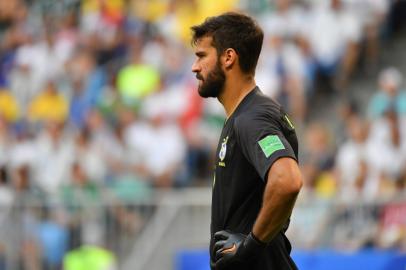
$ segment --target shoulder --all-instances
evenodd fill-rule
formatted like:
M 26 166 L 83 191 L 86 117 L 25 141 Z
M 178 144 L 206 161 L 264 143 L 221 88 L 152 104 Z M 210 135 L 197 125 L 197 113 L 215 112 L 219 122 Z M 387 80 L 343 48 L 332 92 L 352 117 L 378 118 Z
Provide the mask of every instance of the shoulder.
M 235 118 L 234 123 L 234 128 L 238 130 L 248 128 L 255 128 L 255 125 L 267 123 L 267 125 L 272 124 L 276 124 L 281 114 L 282 106 L 272 99 L 266 96 L 260 92 L 255 94 L 255 96 L 248 102 L 245 105 L 238 113 Z

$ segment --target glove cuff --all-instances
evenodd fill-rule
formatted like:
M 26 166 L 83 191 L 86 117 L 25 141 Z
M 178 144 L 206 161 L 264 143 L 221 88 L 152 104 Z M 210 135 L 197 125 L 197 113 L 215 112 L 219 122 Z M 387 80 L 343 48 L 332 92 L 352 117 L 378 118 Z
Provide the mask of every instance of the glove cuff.
M 252 237 L 254 241 L 255 240 L 259 245 L 267 246 L 268 243 L 265 242 L 259 239 L 255 236 L 253 232 L 250 232 L 249 237 Z
M 245 241 L 244 246 L 249 250 L 255 251 L 259 251 L 265 249 L 267 245 L 267 243 L 261 241 L 251 232 L 250 232 Z

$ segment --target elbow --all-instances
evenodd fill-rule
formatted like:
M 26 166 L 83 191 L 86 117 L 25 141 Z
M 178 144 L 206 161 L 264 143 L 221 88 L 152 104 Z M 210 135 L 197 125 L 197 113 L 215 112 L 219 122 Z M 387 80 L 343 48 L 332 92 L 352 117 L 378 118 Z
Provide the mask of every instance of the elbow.
M 290 182 L 291 182 L 291 184 L 289 190 L 291 194 L 296 195 L 299 193 L 303 186 L 303 179 L 301 175 L 302 174 L 298 174 L 293 177 L 292 178 Z
M 279 191 L 287 196 L 292 196 L 296 197 L 300 191 L 303 185 L 303 178 L 300 170 L 296 162 L 288 158 L 283 159 L 278 159 L 275 163 L 271 168 L 268 178 L 270 184 L 270 188 L 275 188 L 279 190 Z
M 285 184 L 285 192 L 290 195 L 295 196 L 297 196 L 302 188 L 303 186 L 303 178 L 299 170 L 294 170 L 289 173 L 290 174 L 285 175 L 284 180 L 283 180 Z
M 291 197 L 296 197 L 299 193 L 303 185 L 303 180 L 301 175 L 299 174 L 292 174 L 291 173 L 287 174 L 281 175 L 275 179 L 274 184 L 273 186 L 279 190 L 281 194 L 284 194 L 284 196 Z

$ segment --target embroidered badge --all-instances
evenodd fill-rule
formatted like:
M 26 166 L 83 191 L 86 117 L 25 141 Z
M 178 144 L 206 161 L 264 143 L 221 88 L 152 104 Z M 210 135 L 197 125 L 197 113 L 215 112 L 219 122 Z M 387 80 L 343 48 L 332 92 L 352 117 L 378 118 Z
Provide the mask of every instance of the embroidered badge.
M 223 140 L 219 154 L 220 162 L 219 161 L 219 166 L 225 167 L 224 159 L 225 159 L 227 148 L 227 142 L 229 137 L 227 135 L 227 137 L 223 139 Z
M 285 147 L 280 139 L 277 135 L 269 135 L 259 141 L 258 142 L 259 146 L 260 144 L 261 149 L 264 153 L 267 158 L 272 155 L 275 151 L 285 149 Z

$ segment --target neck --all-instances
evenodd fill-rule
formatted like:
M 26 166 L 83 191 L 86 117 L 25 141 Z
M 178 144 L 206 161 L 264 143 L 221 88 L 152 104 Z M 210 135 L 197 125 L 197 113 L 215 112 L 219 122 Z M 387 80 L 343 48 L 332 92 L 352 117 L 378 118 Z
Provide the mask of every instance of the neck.
M 240 103 L 244 98 L 256 85 L 255 81 L 253 76 L 240 76 L 241 79 L 230 79 L 226 80 L 223 91 L 218 97 L 218 99 L 223 106 L 225 110 L 227 119 L 231 116 Z

